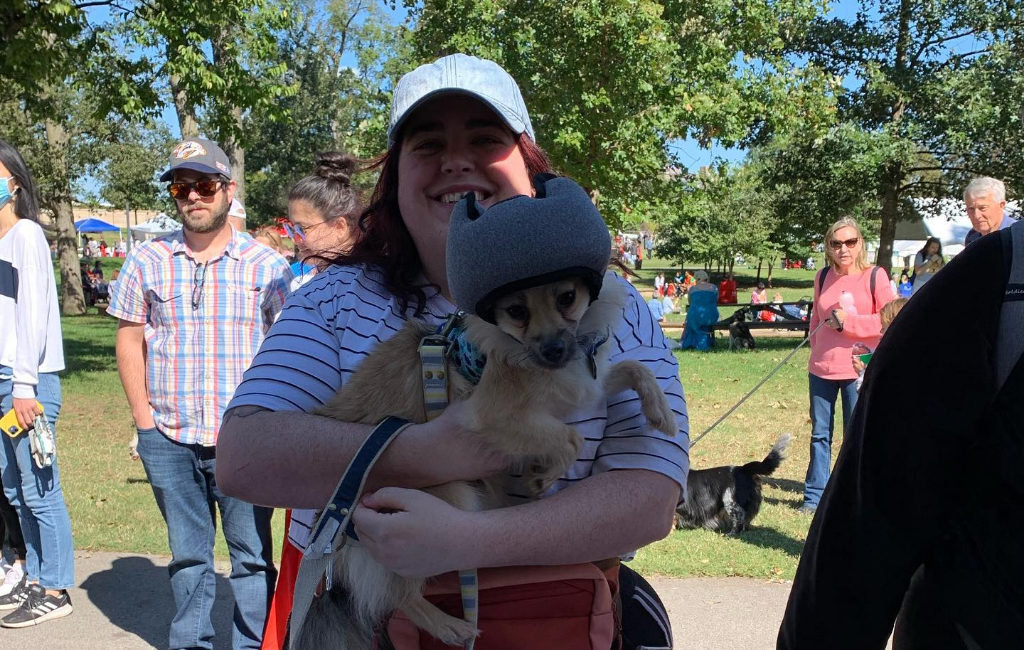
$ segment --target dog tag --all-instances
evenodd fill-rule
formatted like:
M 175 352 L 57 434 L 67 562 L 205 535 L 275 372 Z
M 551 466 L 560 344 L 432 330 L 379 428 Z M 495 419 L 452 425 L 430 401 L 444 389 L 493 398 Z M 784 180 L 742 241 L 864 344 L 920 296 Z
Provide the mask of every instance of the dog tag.
M 597 378 L 597 372 L 596 359 L 594 354 L 590 352 L 587 357 L 588 366 L 591 372 L 592 378 L 596 380 Z

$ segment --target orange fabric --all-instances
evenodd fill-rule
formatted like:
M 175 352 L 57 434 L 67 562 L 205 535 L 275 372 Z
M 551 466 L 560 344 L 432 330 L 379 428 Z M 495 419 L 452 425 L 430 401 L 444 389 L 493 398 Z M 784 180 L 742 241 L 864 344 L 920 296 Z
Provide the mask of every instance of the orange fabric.
M 618 563 L 606 568 L 587 563 L 567 566 L 516 567 L 479 570 L 479 624 L 481 634 L 476 643 L 477 650 L 519 650 L 525 646 L 538 650 L 590 650 L 611 648 L 617 639 L 617 626 L 612 597 L 617 590 Z M 390 621 L 388 631 L 392 642 L 397 650 L 443 650 L 450 647 L 416 628 L 402 612 L 396 612 Z M 457 573 L 442 575 L 427 585 L 426 596 L 443 610 L 455 616 L 462 616 L 462 606 Z
M 283 545 L 279 567 L 278 581 L 268 616 L 261 647 L 261 650 L 284 650 L 297 575 L 302 556 L 302 552 L 288 541 L 288 530 L 290 526 L 291 510 L 287 510 Z

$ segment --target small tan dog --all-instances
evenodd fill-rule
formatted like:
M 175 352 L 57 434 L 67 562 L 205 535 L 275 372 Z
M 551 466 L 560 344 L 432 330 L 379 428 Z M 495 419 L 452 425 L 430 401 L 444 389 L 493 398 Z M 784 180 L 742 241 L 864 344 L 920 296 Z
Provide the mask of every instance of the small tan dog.
M 609 278 L 596 301 L 591 302 L 588 284 L 572 277 L 512 293 L 496 300 L 494 313 L 496 325 L 471 315 L 464 318 L 465 340 L 487 358 L 483 373 L 476 387 L 456 372 L 450 372 L 449 401 L 468 400 L 470 416 L 465 425 L 479 435 L 480 444 L 505 456 L 510 466 L 524 469 L 535 496 L 541 495 L 577 458 L 584 443 L 579 433 L 563 420 L 573 409 L 598 402 L 603 396 L 631 389 L 639 395 L 649 425 L 671 436 L 677 433 L 677 420 L 652 372 L 638 361 L 625 361 L 609 366 L 612 343 L 600 345 L 621 318 L 627 292 L 618 282 Z M 292 644 L 293 650 L 335 649 L 370 650 L 375 629 L 395 610 L 403 610 L 418 627 L 450 645 L 461 645 L 479 633 L 474 627 L 441 611 L 422 596 L 423 579 L 402 578 L 380 565 L 362 547 L 346 545 L 333 558 L 335 584 L 343 586 L 344 594 L 330 592 L 317 599 L 298 638 Z M 434 333 L 434 328 L 410 321 L 405 328 L 380 345 L 366 358 L 345 386 L 319 413 L 342 421 L 375 424 L 391 414 L 421 424 L 425 419 L 418 346 L 423 337 Z M 507 506 L 499 477 L 483 485 L 457 481 L 424 490 L 461 509 L 472 511 Z

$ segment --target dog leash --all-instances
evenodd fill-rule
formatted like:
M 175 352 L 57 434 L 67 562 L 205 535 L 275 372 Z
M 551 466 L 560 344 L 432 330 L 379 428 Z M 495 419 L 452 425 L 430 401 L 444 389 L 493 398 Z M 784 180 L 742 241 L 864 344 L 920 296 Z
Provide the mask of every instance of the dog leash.
M 795 348 L 774 368 L 756 385 L 722 416 L 696 438 L 689 443 L 691 448 L 696 444 L 704 437 L 713 430 L 735 411 L 782 368 L 811 338 L 820 328 L 828 323 L 830 319 L 825 319 Z M 840 325 L 838 331 L 843 331 Z

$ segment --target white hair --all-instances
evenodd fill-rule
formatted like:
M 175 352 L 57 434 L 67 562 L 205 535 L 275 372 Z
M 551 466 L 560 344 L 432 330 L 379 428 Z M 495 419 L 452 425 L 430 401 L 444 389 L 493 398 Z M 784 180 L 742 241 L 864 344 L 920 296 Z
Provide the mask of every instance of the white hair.
M 971 181 L 964 191 L 964 198 L 966 201 L 968 197 L 980 197 L 987 196 L 996 202 L 1000 202 L 1005 201 L 1005 186 L 1003 182 L 997 179 L 989 177 L 978 177 Z

